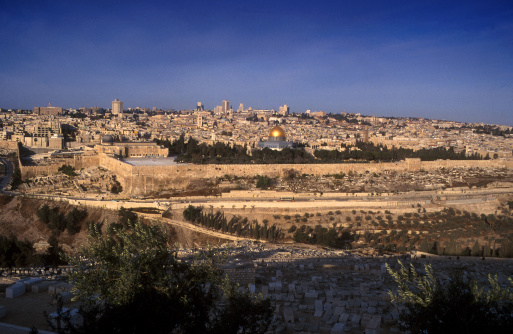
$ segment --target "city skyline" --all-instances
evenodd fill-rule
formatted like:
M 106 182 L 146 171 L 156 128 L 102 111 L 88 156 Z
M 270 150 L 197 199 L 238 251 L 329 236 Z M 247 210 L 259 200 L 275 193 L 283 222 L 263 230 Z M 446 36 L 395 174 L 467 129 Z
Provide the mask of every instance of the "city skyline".
M 308 109 L 337 113 L 341 111 L 380 116 L 411 117 L 510 125 L 513 108 L 513 6 L 505 1 L 435 2 L 370 1 L 361 3 L 324 1 L 314 5 L 304 1 L 262 2 L 250 5 L 226 0 L 221 6 L 207 1 L 193 1 L 177 5 L 154 1 L 148 3 L 124 2 L 122 6 L 112 2 L 51 2 L 22 1 L 3 2 L 0 16 L 4 24 L 0 37 L 4 51 L 0 56 L 1 108 L 31 108 L 51 104 L 67 108 L 99 106 L 108 108 L 115 96 L 126 103 L 126 107 L 156 107 L 160 109 L 193 109 L 198 100 L 211 110 L 224 99 L 256 109 L 289 105 L 291 112 L 303 112 Z

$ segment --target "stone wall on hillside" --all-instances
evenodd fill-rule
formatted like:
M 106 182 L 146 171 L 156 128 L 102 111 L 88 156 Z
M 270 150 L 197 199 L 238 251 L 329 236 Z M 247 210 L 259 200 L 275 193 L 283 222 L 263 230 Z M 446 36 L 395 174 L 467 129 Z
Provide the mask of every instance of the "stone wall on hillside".
M 14 141 L 7 141 L 3 140 L 1 141 L 0 142 L 0 147 L 1 149 L 16 150 L 18 149 L 18 142 Z
M 465 168 L 478 167 L 513 168 L 513 161 L 501 160 L 455 161 L 443 160 L 428 162 L 423 162 L 418 159 L 406 159 L 405 161 L 389 163 L 354 163 L 332 164 L 279 164 L 257 165 L 248 164 L 244 165 L 237 164 L 233 165 L 202 165 L 184 164 L 164 166 L 132 166 L 118 161 L 113 163 L 110 158 L 102 158 L 101 161 L 109 162 L 101 166 L 111 170 L 125 180 L 126 188 L 131 194 L 138 195 L 172 189 L 186 189 L 192 180 L 217 178 L 226 175 L 242 177 L 252 177 L 258 174 L 273 177 L 279 177 L 285 175 L 292 169 L 300 174 L 322 175 L 354 172 L 363 173 L 367 171 L 371 173 L 376 172 L 398 171 L 398 172 L 423 170 L 430 171 L 442 168 Z
M 100 166 L 109 170 L 115 174 L 127 195 L 142 195 L 166 190 L 187 189 L 193 180 L 206 180 L 227 175 L 241 177 L 252 177 L 258 174 L 273 177 L 285 176 L 291 169 L 300 174 L 307 174 L 320 176 L 329 174 L 350 173 L 378 173 L 390 171 L 402 172 L 407 171 L 418 171 L 422 170 L 431 171 L 441 168 L 467 168 L 476 167 L 485 168 L 489 167 L 500 168 L 513 168 L 513 160 L 509 159 L 481 160 L 441 160 L 424 162 L 416 158 L 398 162 L 384 163 L 351 163 L 329 164 L 253 164 L 205 165 L 181 164 L 162 166 L 133 166 L 106 154 L 97 154 L 99 155 L 78 156 L 71 159 L 65 159 L 43 166 L 20 166 L 23 179 L 40 176 L 54 175 L 63 164 L 68 164 L 78 169 L 94 166 Z
M 92 156 L 75 156 L 74 158 L 60 159 L 53 161 L 50 164 L 37 166 L 24 166 L 20 163 L 20 168 L 22 179 L 24 179 L 41 176 L 47 176 L 52 175 L 58 173 L 59 168 L 64 165 L 69 165 L 73 167 L 77 170 L 93 166 L 99 166 L 99 155 L 94 155 Z

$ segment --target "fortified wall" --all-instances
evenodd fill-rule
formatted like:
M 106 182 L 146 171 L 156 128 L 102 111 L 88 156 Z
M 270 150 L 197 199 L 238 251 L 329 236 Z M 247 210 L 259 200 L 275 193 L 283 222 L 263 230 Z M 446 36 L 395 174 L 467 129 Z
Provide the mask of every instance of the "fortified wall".
M 24 166 L 20 163 L 19 163 L 22 179 L 30 178 L 35 177 L 52 175 L 57 173 L 59 168 L 64 165 L 69 165 L 73 167 L 77 170 L 88 167 L 95 166 L 99 166 L 99 155 L 93 155 L 91 156 L 76 156 L 72 158 L 64 159 L 60 159 L 47 165 L 33 166 Z
M 7 141 L 3 140 L 1 141 L 0 142 L 0 149 L 15 150 L 19 149 L 18 148 L 18 142 L 14 141 Z
M 292 169 L 300 174 L 322 175 L 354 172 L 363 173 L 367 171 L 371 173 L 380 173 L 390 171 L 404 172 L 405 171 L 436 170 L 440 168 L 469 168 L 474 167 L 485 168 L 489 167 L 498 168 L 513 168 L 513 161 L 501 159 L 493 160 L 463 160 L 459 161 L 453 160 L 443 160 L 423 162 L 418 159 L 408 159 L 404 161 L 391 163 L 354 163 L 332 164 L 279 164 L 257 165 L 252 164 L 236 165 L 202 165 L 184 164 L 164 166 L 132 166 L 112 157 L 102 155 L 100 159 L 101 166 L 115 173 L 127 193 L 134 195 L 140 195 L 158 191 L 174 189 L 186 189 L 192 180 L 205 179 L 205 180 L 226 175 L 241 177 L 252 177 L 258 174 L 270 177 L 279 177 L 284 175 Z
M 488 167 L 513 169 L 513 159 L 477 160 L 441 160 L 424 162 L 417 158 L 409 159 L 400 162 L 384 163 L 351 163 L 329 164 L 248 164 L 208 165 L 180 164 L 164 166 L 133 166 L 109 155 L 100 152 L 100 154 L 75 156 L 73 158 L 63 159 L 45 165 L 35 166 L 25 166 L 19 165 L 22 177 L 24 179 L 55 174 L 62 165 L 67 164 L 78 170 L 82 168 L 100 166 L 115 173 L 124 190 L 127 195 L 142 195 L 165 190 L 180 189 L 186 189 L 193 180 L 206 180 L 220 177 L 227 175 L 241 177 L 253 177 L 258 174 L 270 177 L 278 177 L 286 175 L 292 170 L 300 174 L 307 174 L 319 176 L 328 174 L 351 173 L 373 173 L 415 171 L 425 170 L 430 171 L 442 168 L 468 168 L 477 167 L 484 168 Z M 9 142 L 7 146 L 14 149 L 18 149 L 17 143 Z

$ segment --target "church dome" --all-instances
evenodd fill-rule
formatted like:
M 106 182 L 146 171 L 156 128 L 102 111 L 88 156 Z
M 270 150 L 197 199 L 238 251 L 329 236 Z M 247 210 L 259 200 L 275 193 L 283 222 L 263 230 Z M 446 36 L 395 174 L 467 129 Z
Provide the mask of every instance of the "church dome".
M 275 138 L 280 137 L 285 138 L 286 136 L 285 132 L 280 126 L 276 126 L 272 128 L 271 128 L 269 132 L 269 136 L 270 138 L 274 137 Z

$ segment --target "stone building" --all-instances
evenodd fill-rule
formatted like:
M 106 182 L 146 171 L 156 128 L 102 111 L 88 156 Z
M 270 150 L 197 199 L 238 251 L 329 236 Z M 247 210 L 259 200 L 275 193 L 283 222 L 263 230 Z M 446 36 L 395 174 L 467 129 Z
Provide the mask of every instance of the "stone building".
M 63 113 L 63 109 L 60 107 L 53 107 L 50 102 L 48 106 L 49 107 L 34 107 L 34 114 L 41 115 L 62 115 Z
M 158 145 L 154 142 L 115 142 L 113 137 L 111 135 L 107 135 L 102 138 L 102 145 L 96 145 L 95 149 L 98 153 L 102 153 L 110 155 L 125 157 L 167 157 L 169 152 L 167 148 Z

